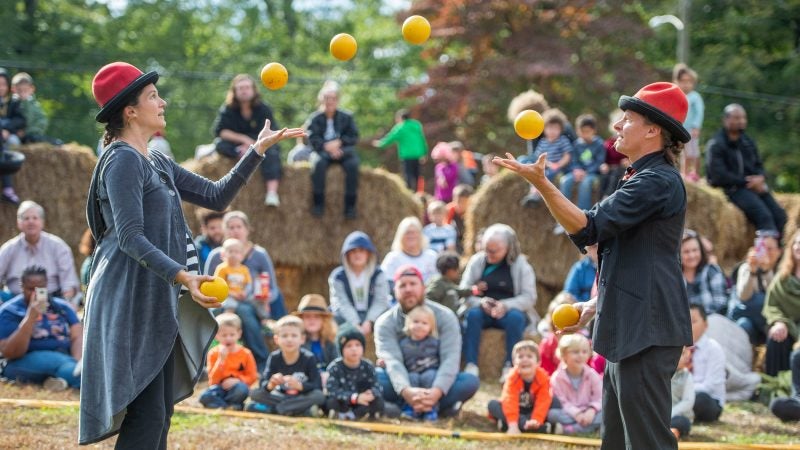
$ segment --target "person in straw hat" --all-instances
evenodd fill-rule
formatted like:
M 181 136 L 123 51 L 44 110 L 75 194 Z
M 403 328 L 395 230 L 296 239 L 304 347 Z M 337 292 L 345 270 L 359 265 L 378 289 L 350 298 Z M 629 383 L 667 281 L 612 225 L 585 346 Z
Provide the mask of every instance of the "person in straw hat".
M 307 294 L 302 297 L 297 310 L 292 313 L 303 320 L 305 332 L 305 343 L 301 346 L 316 356 L 318 370 L 322 373 L 323 385 L 327 379 L 326 370 L 329 364 L 340 355 L 336 344 L 337 326 L 332 314 L 324 297 L 318 294 Z
M 166 448 L 173 404 L 191 395 L 201 371 L 206 352 L 213 338 L 216 324 L 207 309 L 220 306 L 215 298 L 202 294 L 198 286 L 213 277 L 197 275 L 197 255 L 181 207 L 181 201 L 185 200 L 206 208 L 221 210 L 227 207 L 262 161 L 267 148 L 281 140 L 303 136 L 304 130 L 297 128 L 272 131 L 267 120 L 256 142 L 229 173 L 215 183 L 188 171 L 159 152 L 148 150 L 148 141 L 157 131 L 164 131 L 166 102 L 159 96 L 156 86 L 159 76 L 155 71 L 145 73 L 126 62 L 115 62 L 100 68 L 92 82 L 93 95 L 101 109 L 95 119 L 105 125 L 104 150 L 93 172 L 87 203 L 87 220 L 97 243 L 87 295 L 79 435 L 80 444 L 94 443 L 119 433 L 116 448 Z
M 549 211 L 568 233 L 573 242 L 585 253 L 586 246 L 598 243 L 598 296 L 577 305 L 581 312 L 579 323 L 562 331 L 573 332 L 588 324 L 596 315 L 593 334 L 595 350 L 607 359 L 603 390 L 603 449 L 677 449 L 677 442 L 669 427 L 671 404 L 670 382 L 684 346 L 692 343 L 687 295 L 681 272 L 679 252 L 686 211 L 686 194 L 677 165 L 684 144 L 690 140 L 690 133 L 682 126 L 689 106 L 685 94 L 674 83 L 656 82 L 643 87 L 632 97 L 623 95 L 618 102 L 625 115 L 613 126 L 619 134 L 615 148 L 632 162 L 615 192 L 589 210 L 582 210 L 571 203 L 545 175 L 546 156 L 542 155 L 532 164 L 522 164 L 509 154 L 504 158 L 496 158 L 495 163 L 519 174 L 539 190 Z

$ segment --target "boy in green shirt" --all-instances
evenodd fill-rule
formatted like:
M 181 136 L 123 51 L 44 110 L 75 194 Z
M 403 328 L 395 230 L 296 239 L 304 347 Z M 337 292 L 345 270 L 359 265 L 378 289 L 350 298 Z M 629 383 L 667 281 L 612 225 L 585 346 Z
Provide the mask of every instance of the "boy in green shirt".
M 428 147 L 423 131 L 422 124 L 418 121 L 411 118 L 408 110 L 402 109 L 395 114 L 395 126 L 391 129 L 389 133 L 380 140 L 373 141 L 373 146 L 380 148 L 384 148 L 394 143 L 397 143 L 398 149 L 398 157 L 401 161 L 403 166 L 403 175 L 409 190 L 416 191 L 417 187 L 417 182 L 420 175 L 420 160 L 427 155 Z

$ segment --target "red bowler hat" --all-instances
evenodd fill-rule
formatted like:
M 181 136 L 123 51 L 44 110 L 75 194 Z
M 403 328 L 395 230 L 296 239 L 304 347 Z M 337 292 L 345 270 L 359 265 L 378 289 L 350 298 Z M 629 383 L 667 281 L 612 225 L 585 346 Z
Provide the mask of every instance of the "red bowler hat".
M 160 76 L 154 71 L 144 73 L 133 65 L 123 62 L 113 62 L 102 67 L 93 78 L 92 85 L 93 96 L 101 109 L 96 116 L 96 122 L 107 123 L 110 119 L 111 115 L 122 107 L 130 95 L 148 84 L 155 84 Z
M 691 135 L 682 124 L 686 117 L 688 109 L 688 101 L 685 95 L 676 84 L 665 82 L 656 82 L 641 88 L 633 97 L 627 96 L 621 96 L 618 103 L 619 108 L 624 111 L 629 109 L 645 116 L 653 122 L 664 128 L 681 142 L 685 143 L 690 141 Z

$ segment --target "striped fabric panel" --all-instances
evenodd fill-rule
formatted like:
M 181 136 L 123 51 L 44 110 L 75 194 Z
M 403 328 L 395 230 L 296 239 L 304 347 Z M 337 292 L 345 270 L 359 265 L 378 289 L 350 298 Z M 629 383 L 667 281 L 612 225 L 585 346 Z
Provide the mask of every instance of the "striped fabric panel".
M 198 254 L 196 249 L 191 235 L 187 233 L 186 235 L 187 241 L 187 246 L 186 250 L 187 254 L 187 258 L 186 262 L 187 270 L 190 274 L 195 275 L 199 274 L 199 261 Z M 181 294 L 189 291 L 185 286 L 181 286 Z

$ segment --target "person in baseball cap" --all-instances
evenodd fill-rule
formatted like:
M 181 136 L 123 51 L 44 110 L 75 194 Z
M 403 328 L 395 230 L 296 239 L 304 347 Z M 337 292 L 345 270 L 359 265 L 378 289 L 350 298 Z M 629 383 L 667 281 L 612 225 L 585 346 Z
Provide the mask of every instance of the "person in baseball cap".
M 570 239 L 584 254 L 586 246 L 599 244 L 598 297 L 575 305 L 582 311 L 578 325 L 565 328 L 562 332 L 575 332 L 584 327 L 595 317 L 593 347 L 607 359 L 603 387 L 604 400 L 602 449 L 639 448 L 677 449 L 677 440 L 670 430 L 671 393 L 670 383 L 683 347 L 692 344 L 687 294 L 678 256 L 685 218 L 687 199 L 681 176 L 676 166 L 684 143 L 689 141 L 690 135 L 682 124 L 688 109 L 688 101 L 678 86 L 664 81 L 645 85 L 634 96 L 622 96 L 618 102 L 624 116 L 613 125 L 619 136 L 615 144 L 617 150 L 628 157 L 632 163 L 613 194 L 588 210 L 582 210 L 570 202 L 544 175 L 545 157 L 532 164 L 521 164 L 509 153 L 506 158 L 495 158 L 494 162 L 515 172 L 533 184 L 541 193 L 550 212 L 569 234 Z

